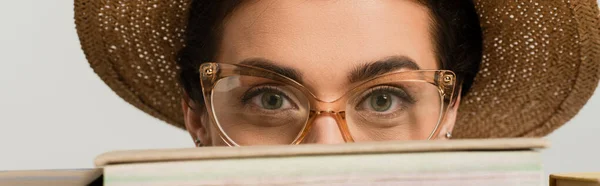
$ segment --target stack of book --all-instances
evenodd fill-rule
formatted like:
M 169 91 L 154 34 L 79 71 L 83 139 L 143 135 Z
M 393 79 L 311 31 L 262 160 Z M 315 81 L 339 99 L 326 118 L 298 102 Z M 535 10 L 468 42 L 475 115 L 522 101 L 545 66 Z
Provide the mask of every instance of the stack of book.
M 259 146 L 245 147 L 212 147 L 181 149 L 138 150 L 109 152 L 98 156 L 95 162 L 98 169 L 86 170 L 103 172 L 101 176 L 82 178 L 83 182 L 93 185 L 124 186 L 142 185 L 146 186 L 187 185 L 439 185 L 450 186 L 454 185 L 467 186 L 471 185 L 502 186 L 510 185 L 535 186 L 547 184 L 548 178 L 544 176 L 539 149 L 546 148 L 547 142 L 542 139 L 519 138 L 511 139 L 460 140 L 356 143 L 332 145 Z M 6 182 L 7 178 L 0 173 L 0 185 Z M 15 179 L 13 174 L 12 183 L 17 183 L 20 179 Z M 22 176 L 20 181 L 26 181 L 28 177 Z

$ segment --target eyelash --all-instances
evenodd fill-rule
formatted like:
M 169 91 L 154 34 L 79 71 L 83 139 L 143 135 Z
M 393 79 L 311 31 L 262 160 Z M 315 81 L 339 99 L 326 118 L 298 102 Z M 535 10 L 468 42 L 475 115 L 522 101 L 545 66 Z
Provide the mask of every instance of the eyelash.
M 390 93 L 396 96 L 404 101 L 409 104 L 413 104 L 417 101 L 402 88 L 397 86 L 387 85 L 379 85 L 368 90 L 367 93 L 360 97 L 359 104 L 363 102 L 372 95 L 377 92 L 385 92 Z M 293 105 L 295 106 L 295 104 L 291 102 L 289 95 L 279 89 L 278 87 L 270 85 L 259 85 L 247 90 L 241 97 L 240 100 L 243 105 L 247 105 L 250 100 L 256 96 L 260 95 L 262 93 L 273 93 L 282 95 L 286 99 Z
M 366 94 L 363 95 L 365 96 L 361 96 L 358 103 L 362 103 L 368 98 L 374 94 L 372 93 L 379 92 L 383 92 L 390 93 L 396 96 L 406 102 L 406 103 L 413 104 L 416 102 L 414 98 L 410 95 L 401 87 L 394 86 L 390 85 L 379 85 L 379 86 L 369 89 Z
M 285 99 L 290 100 L 290 97 L 284 92 L 275 86 L 269 85 L 259 85 L 247 90 L 241 97 L 240 100 L 243 105 L 246 105 L 250 100 L 256 96 L 260 95 L 262 93 L 273 93 L 282 95 Z

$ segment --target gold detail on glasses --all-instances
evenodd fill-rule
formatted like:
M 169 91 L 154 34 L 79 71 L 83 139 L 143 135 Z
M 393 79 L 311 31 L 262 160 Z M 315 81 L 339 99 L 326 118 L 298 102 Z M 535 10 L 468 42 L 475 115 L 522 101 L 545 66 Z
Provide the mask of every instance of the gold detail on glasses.
M 202 77 L 200 78 L 209 80 L 214 80 L 215 76 L 214 77 L 215 72 L 215 68 L 214 65 L 213 65 L 207 64 L 209 65 L 205 65 L 201 66 L 201 72 L 200 70 L 201 76 Z
M 213 69 L 212 68 L 209 68 L 205 69 L 205 74 L 208 75 L 212 75 L 213 73 Z
M 444 80 L 445 83 L 450 83 L 452 80 L 452 76 L 450 75 L 445 75 Z

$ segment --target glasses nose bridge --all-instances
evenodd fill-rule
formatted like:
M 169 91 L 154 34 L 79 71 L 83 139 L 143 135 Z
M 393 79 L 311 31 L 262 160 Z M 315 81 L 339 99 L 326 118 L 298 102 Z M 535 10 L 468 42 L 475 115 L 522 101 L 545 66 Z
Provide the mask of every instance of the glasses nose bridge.
M 327 101 L 319 98 L 313 94 L 311 94 L 309 104 L 309 118 L 307 122 L 306 127 L 303 133 L 297 142 L 298 143 L 302 142 L 313 126 L 316 118 L 321 117 L 332 117 L 335 121 L 341 134 L 345 142 L 354 142 L 354 140 L 350 134 L 346 121 L 346 103 L 348 100 L 347 93 L 337 98 Z
M 339 127 L 340 127 L 341 132 L 345 132 L 343 131 L 346 127 L 347 128 L 345 120 L 346 119 L 346 115 L 345 111 L 337 111 L 331 110 L 319 111 L 315 111 L 311 110 L 310 112 L 309 119 L 309 125 L 310 125 L 314 124 L 314 120 L 318 117 L 330 117 L 334 118 L 334 119 Z
M 311 109 L 310 107 L 311 112 L 315 112 L 312 114 L 316 114 L 319 115 L 327 113 L 332 114 L 340 113 L 345 111 L 345 100 L 344 96 L 343 96 L 336 99 L 330 101 L 326 101 L 316 98 L 314 98 L 311 102 Z
M 346 121 L 345 111 L 323 110 L 311 110 L 310 113 L 309 119 L 307 125 L 307 129 L 309 132 L 311 127 L 312 128 L 315 123 L 314 123 L 316 118 L 321 117 L 332 117 L 335 121 L 338 127 L 340 133 L 345 142 L 354 142 L 354 139 L 351 137 Z M 305 133 L 303 136 L 307 135 Z

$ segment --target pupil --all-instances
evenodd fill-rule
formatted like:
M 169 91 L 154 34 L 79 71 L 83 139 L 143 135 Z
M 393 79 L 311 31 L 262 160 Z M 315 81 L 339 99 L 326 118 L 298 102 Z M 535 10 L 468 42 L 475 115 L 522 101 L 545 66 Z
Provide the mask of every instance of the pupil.
M 387 94 L 382 93 L 378 93 L 373 96 L 374 97 L 371 102 L 371 104 L 372 108 L 376 111 L 385 111 L 389 109 L 391 105 L 390 96 Z
M 380 95 L 377 100 L 377 105 L 383 107 L 388 103 L 388 99 L 387 95 Z
M 269 105 L 276 105 L 278 102 L 278 96 L 274 95 L 271 95 L 269 98 L 269 102 L 268 100 Z
M 282 101 L 281 95 L 270 93 L 264 93 L 262 97 L 262 101 L 264 108 L 269 109 L 277 109 L 281 107 L 282 105 L 283 99 Z

